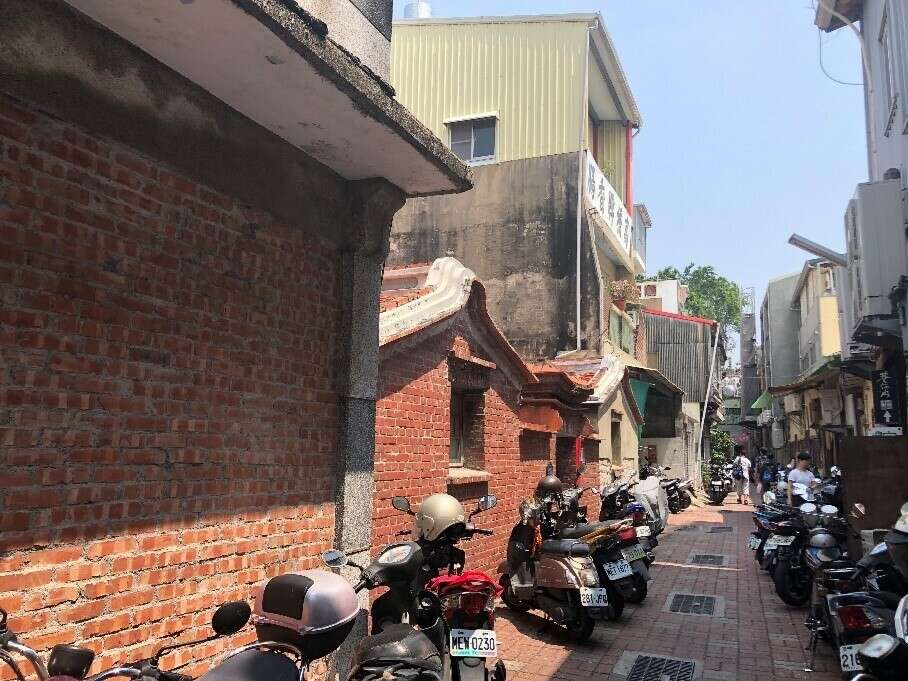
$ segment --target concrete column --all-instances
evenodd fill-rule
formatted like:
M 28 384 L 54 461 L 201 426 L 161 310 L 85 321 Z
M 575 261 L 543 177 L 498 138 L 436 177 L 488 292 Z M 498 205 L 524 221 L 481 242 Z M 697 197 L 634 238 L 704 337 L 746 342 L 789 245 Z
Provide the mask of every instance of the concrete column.
M 384 260 L 387 253 L 392 217 L 404 203 L 404 196 L 397 188 L 383 180 L 351 181 L 350 213 L 344 234 L 342 297 L 342 318 L 338 336 L 339 424 L 338 455 L 335 482 L 335 546 L 346 553 L 352 562 L 365 566 L 369 559 L 371 541 L 374 489 L 375 411 L 378 382 L 378 332 L 379 300 Z M 354 642 L 366 635 L 368 594 L 363 593 L 360 598 L 362 609 L 355 628 L 333 659 L 330 677 L 345 678 Z M 350 568 L 349 580 L 356 581 L 359 573 Z

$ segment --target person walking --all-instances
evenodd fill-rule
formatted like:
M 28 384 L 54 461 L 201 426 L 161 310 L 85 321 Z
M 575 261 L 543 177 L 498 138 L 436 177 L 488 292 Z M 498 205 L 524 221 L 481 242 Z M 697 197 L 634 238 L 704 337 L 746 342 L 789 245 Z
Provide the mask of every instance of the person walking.
M 737 497 L 737 503 L 742 504 L 742 495 L 745 501 L 743 503 L 750 503 L 750 491 L 749 486 L 751 475 L 752 463 L 745 455 L 742 448 L 739 445 L 736 449 L 736 455 L 732 462 L 732 476 L 735 482 L 735 486 Z
M 787 476 L 789 505 L 800 505 L 809 501 L 807 497 L 793 494 L 793 488 L 795 483 L 799 483 L 804 485 L 809 489 L 815 486 L 815 476 L 810 467 L 812 460 L 811 454 L 807 451 L 803 451 L 797 455 L 796 463 L 796 467 L 789 472 Z

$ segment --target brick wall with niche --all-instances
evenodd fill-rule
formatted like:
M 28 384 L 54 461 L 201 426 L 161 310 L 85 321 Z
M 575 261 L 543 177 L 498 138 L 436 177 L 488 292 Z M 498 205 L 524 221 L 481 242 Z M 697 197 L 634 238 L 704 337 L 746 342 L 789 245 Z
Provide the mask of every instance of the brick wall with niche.
M 445 320 L 381 347 L 376 427 L 376 491 L 373 532 L 375 546 L 397 540 L 394 533 L 411 527 L 411 519 L 390 507 L 391 496 L 406 495 L 415 507 L 431 493 L 446 492 L 461 500 L 468 512 L 474 508 L 479 497 L 495 493 L 499 505 L 475 518 L 476 525 L 495 531 L 492 537 L 478 537 L 464 544 L 468 567 L 497 574 L 511 529 L 517 521 L 518 503 L 532 493 L 548 462 L 554 462 L 554 433 L 538 432 L 520 418 L 521 371 L 533 376 L 517 357 L 506 352 L 488 326 L 491 322 L 472 300 L 466 308 Z M 463 424 L 463 449 L 452 448 L 452 423 Z M 466 416 L 452 417 L 452 406 L 464 408 Z M 463 451 L 463 459 L 455 458 L 452 466 L 452 454 Z

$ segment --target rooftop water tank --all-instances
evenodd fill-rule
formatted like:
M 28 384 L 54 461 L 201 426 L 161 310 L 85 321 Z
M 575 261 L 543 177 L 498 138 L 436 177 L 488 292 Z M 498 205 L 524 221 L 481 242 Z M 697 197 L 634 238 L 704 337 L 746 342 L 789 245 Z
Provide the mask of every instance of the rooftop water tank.
M 430 3 L 423 1 L 415 1 L 407 4 L 404 9 L 404 17 L 408 19 L 431 18 L 432 14 Z

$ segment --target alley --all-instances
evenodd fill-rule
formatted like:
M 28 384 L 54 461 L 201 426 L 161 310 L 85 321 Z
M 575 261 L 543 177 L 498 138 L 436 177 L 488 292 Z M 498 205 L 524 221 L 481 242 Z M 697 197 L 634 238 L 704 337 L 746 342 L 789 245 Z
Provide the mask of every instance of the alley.
M 840 678 L 836 659 L 829 647 L 820 644 L 814 673 L 804 673 L 808 635 L 803 625 L 804 611 L 787 607 L 776 597 L 770 578 L 758 569 L 744 541 L 752 526 L 750 507 L 729 503 L 720 508 L 691 506 L 686 512 L 671 517 L 671 526 L 660 540 L 649 595 L 641 606 L 627 606 L 619 623 L 600 625 L 588 645 L 569 645 L 557 630 L 532 614 L 516 615 L 501 606 L 497 628 L 501 643 L 502 654 L 510 671 L 509 681 L 580 681 L 588 678 L 615 681 L 625 681 L 639 655 L 667 657 L 696 662 L 695 675 L 638 676 L 633 678 L 717 681 L 797 680 L 828 681 Z M 669 607 L 677 594 L 716 596 L 713 616 L 669 613 Z M 700 566 L 691 563 L 705 555 L 721 557 L 722 566 Z

